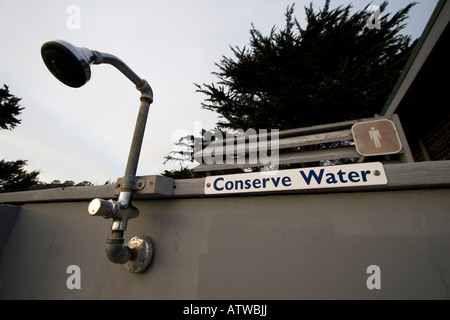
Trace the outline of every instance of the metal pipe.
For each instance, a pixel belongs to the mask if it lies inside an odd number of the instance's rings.
[[[106,241],[106,254],[108,258],[111,262],[119,264],[123,264],[127,263],[130,259],[131,255],[131,251],[128,247],[123,245],[124,241],[124,239],[117,239],[107,238]]]
[[[109,260],[114,263],[123,264],[127,263],[131,257],[131,251],[129,247],[123,245],[124,241],[123,236],[124,231],[114,231],[111,233],[111,237],[106,239],[106,254]]]
[[[150,105],[153,101],[153,92],[150,86],[146,80],[142,79],[142,85],[135,88],[141,92],[140,101],[140,105],[129,153],[126,167],[120,194],[119,195],[119,203],[122,208],[127,208],[130,202],[134,187],[138,163],[145,131]]]
[[[144,84],[144,80],[141,78],[129,67],[119,58],[111,54],[92,50],[91,51],[95,54],[96,58],[93,64],[99,64],[104,63],[109,64],[115,67],[120,71],[130,80],[137,86],[139,87]]]
[[[142,99],[140,105],[139,112],[137,118],[133,136],[131,144],[127,163],[124,178],[124,187],[127,187],[127,178],[130,179],[132,178],[134,183],[135,174],[136,175],[139,158],[142,144],[150,105],[146,99]]]

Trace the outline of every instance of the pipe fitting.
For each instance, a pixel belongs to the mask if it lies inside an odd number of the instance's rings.
[[[121,231],[125,231],[127,227],[128,220],[135,218],[139,215],[139,210],[131,205],[131,192],[121,192],[119,197],[119,201],[109,200],[105,200],[97,198],[91,201],[88,208],[89,214],[92,216],[102,216],[106,219],[113,218],[112,230]]]
[[[123,238],[118,239],[112,238],[107,238],[106,241],[106,254],[109,260],[114,263],[120,264],[124,264],[128,262],[130,260],[131,256],[131,251],[127,246],[123,246],[124,240]]]
[[[132,191],[121,191],[118,198],[117,204],[118,204],[120,209],[124,209],[128,208],[131,202]],[[126,184],[126,182],[123,183]],[[124,180],[126,180],[125,178]]]
[[[134,237],[131,239],[124,245],[123,232],[119,231],[113,231],[110,238],[106,238],[106,255],[111,262],[118,264],[125,264],[130,273],[142,273],[148,268],[152,261],[153,255],[153,246],[150,238],[144,236]]]
[[[153,103],[153,92],[151,87],[148,82],[144,79],[142,79],[143,83],[141,86],[136,86],[136,89],[141,92],[140,100],[147,100],[145,101],[149,104]]]
[[[118,203],[113,200],[105,200],[97,198],[94,198],[90,203],[88,209],[89,214],[92,216],[102,216],[106,219],[108,219],[114,217],[117,213],[119,209]]]

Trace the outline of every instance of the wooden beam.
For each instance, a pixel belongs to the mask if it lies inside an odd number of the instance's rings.
[[[402,145],[402,150],[400,156],[400,161],[403,162],[414,162],[414,158],[411,151],[405,134],[398,115],[397,114],[393,114],[390,119],[394,122],[396,129]]]
[[[349,140],[354,140],[350,129],[336,131],[321,133],[317,133],[308,135],[283,138],[280,139],[275,143],[269,140],[265,143],[268,151],[274,148],[278,150],[297,147],[333,142]],[[194,159],[204,158],[205,154],[214,156],[214,157],[226,155],[228,153],[236,154],[237,153],[258,153],[260,148],[261,140],[248,142],[248,139],[241,141],[236,141],[240,143],[233,143],[233,140],[225,139],[218,142],[214,142],[198,152],[194,153]],[[226,143],[227,141],[231,145],[227,147]]]
[[[255,163],[249,163],[248,158],[247,158],[245,163],[240,163],[235,160],[237,159],[228,159],[228,163],[218,164],[202,164],[190,170],[193,172],[201,172],[225,170],[237,169],[241,169],[249,167],[259,167],[268,165],[287,164],[311,162],[327,160],[332,160],[346,158],[360,157],[354,146],[347,146],[345,147],[331,148],[318,150],[314,150],[295,152],[291,153],[279,154],[277,163],[273,162],[271,158],[272,163],[261,163],[259,160]]]

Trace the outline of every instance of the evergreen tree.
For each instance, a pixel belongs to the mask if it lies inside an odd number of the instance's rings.
[[[186,179],[193,178],[196,176],[186,167],[181,166],[181,167],[178,171],[177,169],[171,170],[164,170],[164,171],[161,175],[175,179]]]
[[[282,130],[373,116],[379,113],[399,76],[413,48],[410,36],[400,35],[409,11],[415,3],[410,4],[393,15],[384,13],[388,3],[384,2],[380,7],[381,12],[379,28],[367,28],[372,14],[366,8],[351,15],[351,5],[330,10],[328,0],[319,12],[315,12],[311,3],[309,7],[305,7],[307,27],[303,28],[294,17],[294,5],[287,7],[285,28],[277,31],[274,26],[269,35],[265,36],[252,25],[249,48],[231,47],[234,57],[230,58],[223,56],[217,66],[220,71],[212,73],[219,78],[217,83],[197,85],[197,91],[206,95],[202,108],[219,113],[222,120],[217,124],[220,129],[276,128]]]
[[[27,172],[24,168],[27,162],[26,160],[6,161],[4,159],[0,161],[0,192],[11,192],[25,190],[38,183],[38,179],[39,171]]]
[[[83,181],[77,184],[74,181],[70,180],[63,182],[55,180],[50,183],[41,182],[38,178],[40,171],[27,172],[24,167],[26,166],[28,160],[7,161],[4,159],[0,161],[0,192],[8,192],[54,188],[62,188],[76,186],[92,186],[93,184],[88,181]],[[8,86],[4,84],[3,88],[0,88],[0,129],[12,130],[22,121],[17,118],[21,113],[24,108],[19,105],[21,99],[11,94]],[[108,180],[106,184],[111,184]]]
[[[17,118],[21,113],[24,108],[19,105],[20,99],[9,93],[9,87],[4,84],[3,88],[0,88],[0,129],[5,129],[12,130],[17,125],[21,123],[21,120]]]
[[[24,168],[27,163],[27,160],[7,161],[4,159],[0,161],[0,192],[7,192],[25,190],[38,183],[38,179],[39,171],[27,172]],[[21,113],[24,108],[19,105],[21,99],[16,97],[9,92],[9,87],[4,84],[3,88],[0,88],[0,129],[4,129],[11,130],[21,123],[21,120],[17,118]]]

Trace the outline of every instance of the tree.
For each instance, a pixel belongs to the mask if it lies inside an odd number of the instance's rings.
[[[223,57],[217,65],[220,71],[212,73],[220,79],[216,83],[197,85],[197,91],[207,95],[201,107],[219,113],[222,120],[216,124],[222,129],[276,128],[282,130],[373,116],[379,113],[399,76],[413,48],[410,37],[399,33],[404,27],[403,23],[408,16],[408,12],[415,3],[411,3],[397,13],[380,15],[380,28],[368,29],[367,24],[372,13],[365,9],[350,15],[351,5],[330,10],[328,0],[319,12],[315,12],[311,3],[309,7],[305,7],[307,25],[304,29],[293,16],[294,6],[287,7],[285,28],[278,31],[274,26],[268,36],[264,36],[252,25],[250,32],[250,45],[241,49],[237,47],[231,48],[234,58]],[[381,12],[385,12],[388,2],[383,2],[380,7]]]
[[[175,143],[174,148],[168,155],[164,157],[165,159],[164,163],[165,165],[168,161],[184,163],[185,162],[193,162],[192,153],[195,149],[196,141],[195,137],[192,134],[187,136],[181,137],[177,143]],[[165,170],[163,175],[169,174],[170,171]],[[182,172],[185,168],[181,165],[180,171]],[[198,143],[196,147],[199,147]]]
[[[11,130],[17,125],[21,123],[21,120],[17,118],[21,113],[24,108],[20,106],[19,102],[22,100],[9,93],[9,87],[4,84],[3,88],[0,88],[0,129],[4,129]]]
[[[55,188],[62,188],[76,186],[94,186],[90,181],[83,181],[77,184],[73,181],[69,180],[62,182],[59,180],[55,180],[49,183],[39,181],[38,177],[40,171],[27,172],[24,168],[28,160],[6,161],[4,159],[0,161],[0,192],[10,192],[26,190],[31,190]],[[21,99],[16,97],[9,92],[9,87],[4,83],[3,88],[0,88],[0,129],[6,129],[11,130],[21,123],[21,120],[17,118],[21,113],[24,108],[19,105]],[[112,184],[109,180],[104,185]]]
[[[199,133],[201,137],[197,137],[193,135],[189,135],[181,137],[175,145],[173,150],[169,154],[164,157],[165,160],[163,164],[165,164],[170,161],[171,162],[177,162],[181,164],[180,170],[176,170],[168,171],[166,169],[162,175],[166,176],[173,177],[174,174],[178,174],[182,177],[188,178],[189,177],[194,177],[187,174],[187,167],[183,167],[183,163],[190,162],[194,162],[193,153],[202,149],[203,147],[203,140],[205,136],[209,136],[211,138],[208,140],[214,140],[218,135],[222,135],[220,129],[217,128],[209,130],[202,129]]]
[[[12,192],[16,191],[25,190],[32,186],[38,184],[38,179],[39,171],[26,172],[24,168],[27,162],[26,160],[6,161],[4,159],[0,161],[0,192]]]
[[[193,173],[186,167],[180,166],[182,167],[178,170],[174,169],[175,170],[164,170],[164,171],[161,175],[175,179],[184,179],[193,178],[195,177]]]
[[[36,184],[29,188],[31,190],[39,190],[43,189],[60,188],[72,187],[87,186],[93,186],[94,184],[88,181],[83,181],[79,183],[75,184],[75,182],[71,180],[67,180],[63,182],[59,180],[53,180],[52,182],[48,183],[40,181]]]
[[[7,192],[25,190],[38,183],[38,176],[40,172],[38,171],[27,172],[24,168],[27,163],[27,160],[7,161],[4,159],[0,161],[0,192]],[[21,123],[21,120],[17,118],[21,113],[24,108],[19,105],[20,99],[9,93],[9,87],[4,84],[2,89],[0,87],[0,129],[4,129],[11,130]]]
[[[79,183],[75,184],[75,186],[93,186],[94,184],[89,181],[83,180],[85,181],[83,181]]]

